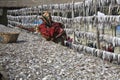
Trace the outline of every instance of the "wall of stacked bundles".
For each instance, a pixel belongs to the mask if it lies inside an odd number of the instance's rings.
[[[73,38],[73,43],[70,43],[67,41],[64,42],[70,45],[67,47],[69,47],[80,52],[83,51],[86,53],[88,53],[94,56],[102,58],[103,60],[107,60],[111,62],[115,62],[119,64],[120,64],[120,55],[119,53],[120,51],[110,52],[103,50],[100,47],[101,43],[105,42],[103,43],[105,44],[112,43],[114,47],[119,47],[120,45],[120,38],[115,35],[116,33],[116,26],[120,24],[120,15],[119,17],[120,11],[120,1],[118,0],[85,0],[82,2],[75,2],[60,4],[56,4],[42,5],[33,7],[18,9],[14,10],[10,10],[7,12],[8,24],[9,27],[14,27],[20,25],[22,25],[26,27],[31,27],[38,26],[38,24],[35,24],[34,21],[39,19],[44,11],[48,11],[51,12],[52,16],[52,19],[55,21],[63,23],[65,26],[66,33]],[[87,46],[87,44],[90,42],[97,42],[97,48]],[[97,16],[97,12],[99,11],[102,12],[106,15],[102,16]]]

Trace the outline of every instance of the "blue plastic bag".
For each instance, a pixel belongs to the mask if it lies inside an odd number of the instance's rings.
[[[36,21],[35,19],[34,24],[38,24],[39,25],[43,23],[43,20],[41,19],[37,20]]]

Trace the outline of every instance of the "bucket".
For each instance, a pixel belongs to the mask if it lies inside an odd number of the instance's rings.
[[[19,33],[13,32],[0,32],[0,43],[15,43],[16,42],[19,35]]]

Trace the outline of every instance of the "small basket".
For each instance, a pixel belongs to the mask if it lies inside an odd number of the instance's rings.
[[[12,43],[16,42],[19,35],[19,33],[14,33],[16,32],[12,33],[14,32],[0,32],[0,43]]]

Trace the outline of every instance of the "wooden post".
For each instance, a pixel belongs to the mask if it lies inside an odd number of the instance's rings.
[[[103,25],[101,33],[104,34],[105,34],[105,25],[106,24],[102,23],[102,27]],[[102,10],[104,13],[104,7],[103,5]]]
[[[74,17],[74,1],[72,1],[72,20]]]
[[[84,8],[83,12],[83,16],[86,17],[86,9],[85,4],[85,0],[84,1],[83,10]],[[84,27],[85,32],[87,32],[87,27],[86,24],[87,26],[86,20],[85,18]],[[85,36],[85,45],[87,45],[87,38]]]
[[[57,16],[60,16],[60,12],[61,12],[60,8],[60,4],[57,12]]]
[[[98,26],[95,25],[96,29],[96,35],[97,33],[96,40],[97,44],[96,42],[97,45],[97,49],[100,49],[100,45],[99,36],[100,34],[99,33]],[[97,25],[97,9],[96,4],[96,0],[95,1],[95,22]]]
[[[43,13],[43,4],[41,4],[41,16]]]
[[[108,14],[111,15],[112,13],[112,12],[113,6],[112,8],[113,4],[112,0],[111,1],[111,5],[110,3]],[[112,36],[114,36],[113,33],[115,28],[112,26]]]
[[[74,0],[72,1],[72,19],[74,19]],[[73,33],[73,43],[75,43],[75,32]],[[75,31],[75,30],[74,30]]]
[[[116,38],[116,27],[118,26],[115,26],[114,29],[114,35]]]

